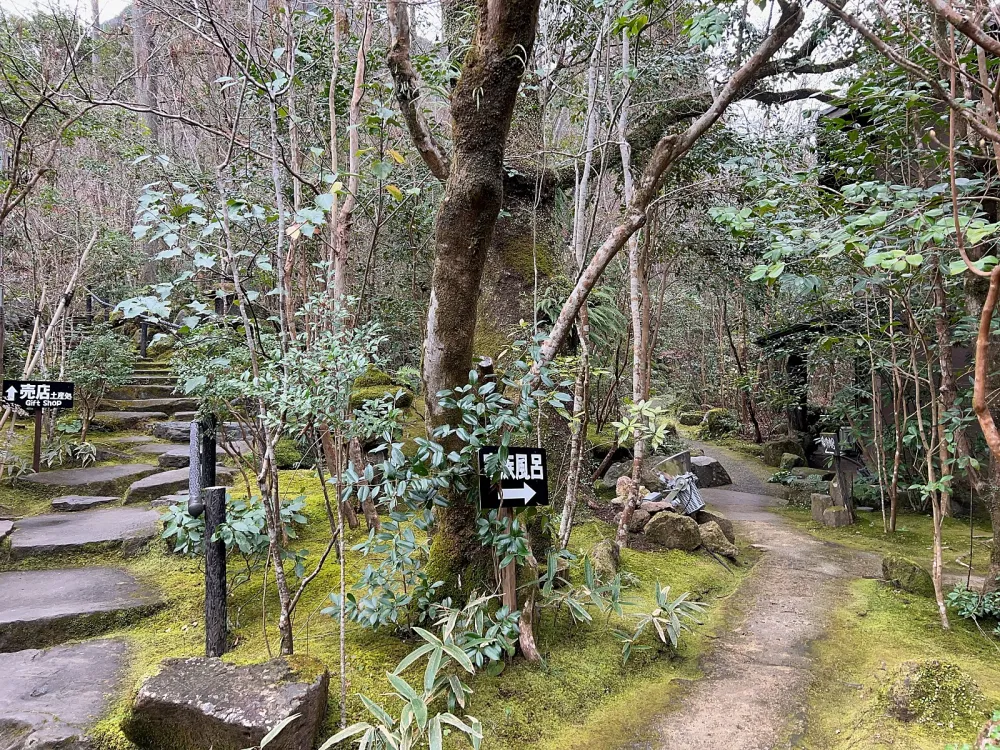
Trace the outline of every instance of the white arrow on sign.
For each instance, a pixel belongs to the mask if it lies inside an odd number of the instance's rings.
[[[502,501],[513,500],[523,500],[525,506],[536,494],[535,490],[530,486],[524,483],[521,488],[501,488],[501,497]]]
[[[17,394],[17,390],[15,387],[11,386],[6,393],[7,400],[11,401],[15,400]]]

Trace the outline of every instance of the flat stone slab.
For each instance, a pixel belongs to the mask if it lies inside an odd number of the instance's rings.
[[[188,443],[190,438],[190,421],[177,421],[173,420],[154,424],[150,431],[155,437],[173,442]],[[241,440],[243,436],[241,426],[236,422],[226,422],[218,427],[217,435],[225,434],[230,441]]]
[[[132,450],[135,453],[159,456],[165,453],[176,449],[176,444],[168,443],[147,443],[135,446]]]
[[[148,750],[174,750],[178,748],[209,747],[219,750],[238,750],[259,745],[265,734],[282,720],[294,714],[299,714],[268,746],[268,750],[307,750],[314,745],[327,708],[329,675],[324,665],[313,659],[297,655],[294,661],[280,658],[261,664],[238,667],[215,658],[175,658],[162,661],[158,673],[146,680],[138,691],[130,717],[122,726],[124,732],[135,744]]]
[[[114,438],[108,438],[107,441],[112,443],[128,445],[132,444],[149,443],[150,438],[148,436],[140,435],[132,435],[134,436],[129,436]]]
[[[170,469],[179,468],[184,468],[190,465],[190,446],[174,446],[169,450],[159,453],[157,462],[161,467]],[[248,446],[242,441],[237,441],[228,446],[230,450],[239,455],[248,451]],[[228,459],[229,455],[221,446],[217,446],[216,453],[216,461]]]
[[[174,414],[183,410],[192,410],[197,408],[197,402],[194,398],[182,397],[173,398],[157,398],[126,400],[104,400],[101,404],[105,409],[120,411],[156,411]]]
[[[106,395],[107,398],[113,400],[123,400],[167,398],[174,394],[174,385],[127,385],[113,390]]]
[[[18,651],[25,648],[50,646],[72,638],[82,638],[100,634],[153,612],[163,604],[160,595],[142,584],[125,571],[107,566],[0,573],[0,645],[0,653]]]
[[[187,490],[189,486],[189,468],[181,468],[154,474],[134,482],[129,488],[125,498],[125,503],[150,502],[164,495],[173,494],[183,490]],[[217,466],[216,471],[217,483],[221,485],[230,485],[233,479],[234,471],[225,467]]]
[[[0,543],[10,534],[13,529],[14,523],[10,520],[0,520]]]
[[[75,491],[79,494],[106,495],[111,494],[120,494],[133,482],[158,471],[158,467],[150,464],[137,463],[106,466],[46,471],[25,476],[19,480],[27,485],[45,489]]]
[[[115,694],[120,690],[127,649],[125,641],[108,639],[57,647],[46,650],[31,649],[0,655],[0,742],[5,750],[43,750],[72,749],[90,747],[86,731],[106,713]]]
[[[74,495],[65,495],[53,499],[51,503],[53,510],[65,512],[69,512],[93,509],[101,506],[113,504],[120,502],[121,498],[118,496],[96,496]]]
[[[138,427],[152,421],[168,419],[168,413],[160,411],[100,411],[95,414],[92,424],[101,427],[120,429],[130,429]]]
[[[117,507],[70,513],[46,514],[24,518],[15,522],[15,527],[10,539],[11,558],[18,559],[34,555],[84,551],[121,545],[127,548],[135,548],[157,536],[159,529],[159,513],[149,508],[141,507]]]

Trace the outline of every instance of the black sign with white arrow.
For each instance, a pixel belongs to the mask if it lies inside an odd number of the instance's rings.
[[[503,477],[498,485],[492,482],[486,468],[487,458],[499,452],[499,447],[489,446],[479,449],[479,463],[480,475],[479,480],[481,508],[518,508],[549,505],[547,478],[546,454],[545,449],[509,446],[506,462],[502,468]]]
[[[72,408],[73,404],[74,384],[71,382],[2,380],[2,397],[4,402],[31,411],[43,408],[57,408],[61,409]]]

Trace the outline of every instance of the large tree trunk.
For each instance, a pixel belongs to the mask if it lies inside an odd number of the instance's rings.
[[[443,201],[436,219],[435,257],[423,360],[423,379],[427,397],[429,430],[453,420],[455,416],[440,408],[435,394],[467,382],[473,353],[479,295],[486,260],[503,197],[503,158],[524,66],[520,54],[530,59],[537,24],[538,0],[489,0],[481,3],[477,29],[451,100],[452,132],[454,147]],[[475,585],[480,576],[469,567],[489,571],[482,547],[474,533],[477,509],[468,499],[456,496],[449,507],[439,510],[428,570],[433,579],[444,580],[451,593],[456,593],[460,579],[464,588]]]
[[[134,57],[136,96],[139,104],[151,110],[158,106],[156,80],[152,72],[152,32],[146,0],[134,0],[131,11],[132,15],[132,36]],[[151,111],[146,110],[141,116],[154,142],[158,142],[159,137],[157,116]]]

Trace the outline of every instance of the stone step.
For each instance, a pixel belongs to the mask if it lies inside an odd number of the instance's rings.
[[[52,499],[51,504],[54,511],[71,512],[94,509],[102,506],[115,504],[121,501],[120,496],[96,496],[74,495],[65,495]]]
[[[13,529],[13,520],[3,519],[0,522],[0,544],[9,536]]]
[[[146,506],[95,509],[73,513],[56,513],[27,517],[15,521],[14,530],[10,537],[10,557],[15,560],[37,555],[92,551],[109,548],[118,548],[133,552],[158,535],[159,529],[159,513]]]
[[[159,456],[169,451],[174,450],[178,447],[176,443],[147,443],[133,446],[131,449],[134,453],[153,456]]]
[[[130,484],[141,478],[159,471],[159,467],[145,463],[115,465],[46,471],[21,477],[19,481],[30,487],[49,490],[66,491],[62,494],[110,495],[115,494],[121,496]]]
[[[100,403],[103,409],[118,411],[153,411],[164,412],[168,414],[174,414],[179,411],[197,409],[197,399],[182,397],[172,397],[170,398],[161,398],[126,400],[105,399]]]
[[[174,391],[174,387],[171,383],[164,385],[130,385],[122,386],[113,390],[106,394],[106,398],[113,400],[129,400],[163,398],[168,398],[172,396]]]
[[[164,495],[176,493],[182,490],[187,490],[189,485],[189,468],[180,468],[151,475],[135,482],[129,487],[125,497],[125,503],[151,502]],[[233,483],[234,471],[222,466],[216,466],[217,484],[229,486]]]
[[[188,443],[190,439],[190,420],[186,421],[171,420],[154,424],[151,429],[151,433],[158,438],[178,443]],[[236,422],[227,422],[217,428],[217,435],[221,436],[224,432],[230,441],[236,441],[244,439],[241,425]]]
[[[167,451],[159,453],[157,461],[161,467],[170,469],[183,468],[190,466],[190,447],[178,445]],[[240,440],[229,446],[230,450],[240,455],[249,451],[249,446]],[[217,461],[229,460],[229,455],[221,446],[217,446],[216,453]]]
[[[166,420],[169,415],[161,411],[100,411],[95,413],[92,423],[94,427],[110,430],[126,430],[139,428],[150,422]]]
[[[134,375],[130,380],[129,385],[138,385],[142,386],[147,385],[175,385],[177,381],[175,377],[169,374],[140,373]]]
[[[127,652],[126,641],[118,639],[108,639],[55,647],[44,651],[31,649],[0,655],[0,719],[3,747],[7,750],[40,750],[89,748],[94,746],[87,735],[89,729],[108,712],[114,699],[122,691]]]
[[[99,634],[132,622],[159,609],[164,604],[159,593],[140,583],[125,571],[104,566],[36,571],[23,571],[0,573],[0,600],[4,605],[0,610],[0,653],[51,646],[69,639],[80,639]]]

